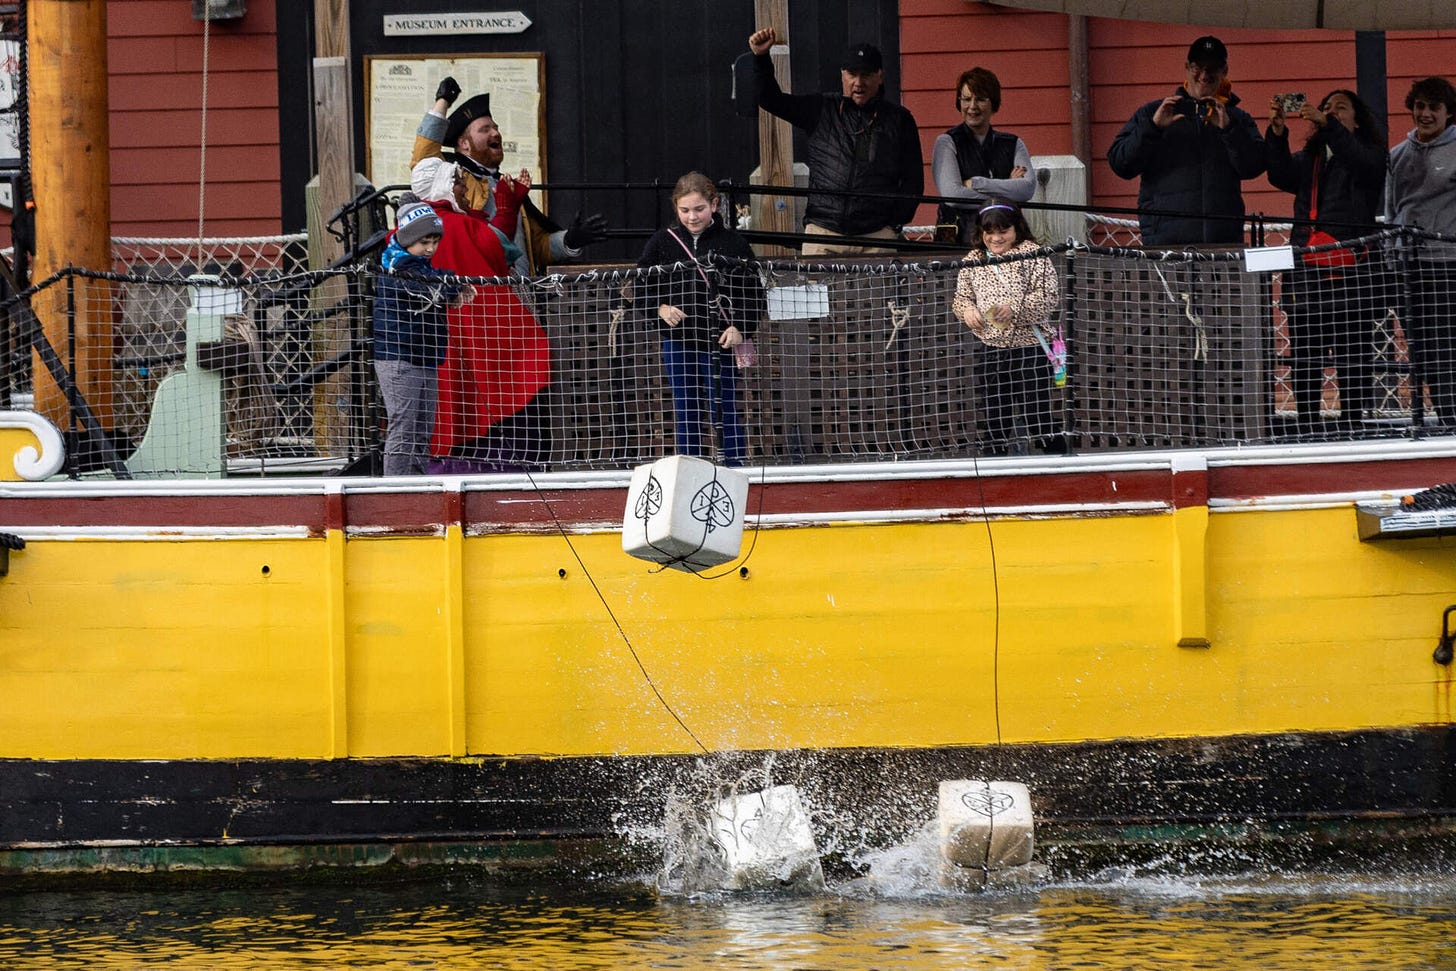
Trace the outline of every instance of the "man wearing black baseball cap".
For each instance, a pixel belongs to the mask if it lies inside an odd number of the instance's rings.
[[[1141,106],[1117,136],[1108,151],[1108,166],[1123,179],[1141,178],[1138,199],[1143,244],[1153,246],[1173,246],[1187,244],[1237,244],[1243,241],[1245,211],[1240,182],[1257,177],[1265,169],[1265,150],[1256,122],[1248,113],[1237,107],[1239,100],[1228,83],[1227,48],[1218,38],[1204,35],[1191,43],[1186,59],[1184,83],[1172,95]]]
[[[1190,46],[1187,58],[1187,63],[1196,63],[1227,68],[1227,50],[1225,46],[1216,36],[1205,36],[1197,39]]]
[[[759,107],[806,131],[810,193],[805,210],[805,233],[826,238],[804,244],[803,255],[891,253],[892,249],[835,241],[832,237],[897,238],[901,227],[912,219],[924,188],[923,160],[916,121],[906,108],[882,98],[884,83],[883,59],[878,48],[865,42],[852,47],[841,62],[841,92],[793,96],[782,91],[775,78],[770,51],[777,38],[773,28],[762,28],[748,38],[754,60],[755,101]],[[905,198],[886,198],[894,193]]]

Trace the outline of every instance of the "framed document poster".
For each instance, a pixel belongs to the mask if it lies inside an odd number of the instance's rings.
[[[367,175],[375,187],[410,183],[409,163],[420,118],[433,104],[435,90],[443,77],[454,76],[462,91],[451,110],[477,94],[489,93],[492,116],[502,132],[504,156],[502,172],[513,175],[525,167],[536,183],[546,182],[543,100],[544,62],[540,53],[459,55],[451,57],[370,55],[365,58]]]

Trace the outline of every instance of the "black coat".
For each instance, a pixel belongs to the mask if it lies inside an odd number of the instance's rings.
[[[1231,94],[1226,104],[1230,123],[1224,130],[1195,116],[1182,116],[1166,128],[1160,128],[1151,121],[1163,99],[1140,106],[1115,139],[1106,156],[1113,172],[1123,179],[1140,178],[1138,208],[1164,211],[1168,214],[1140,213],[1143,244],[1157,246],[1242,243],[1244,206],[1240,183],[1265,171],[1265,149],[1253,117],[1237,107],[1238,97]],[[1187,92],[1180,87],[1177,93],[1186,98]]]
[[[638,262],[638,267],[667,266],[686,262],[687,266],[659,273],[646,272],[635,283],[636,305],[645,308],[660,325],[663,335],[714,343],[731,322],[745,338],[751,337],[766,311],[766,295],[758,272],[750,266],[722,260],[755,260],[751,246],[736,231],[725,228],[717,218],[696,240],[681,224],[659,231],[649,240]],[[670,327],[657,316],[658,307],[664,303],[683,309],[687,318],[676,327]],[[713,296],[721,296],[722,314],[714,307]],[[695,257],[699,265],[691,265]]]
[[[1296,221],[1291,237],[1293,245],[1305,245],[1311,232],[1309,223],[1312,184],[1317,152],[1327,145],[1331,152],[1321,162],[1316,221],[1318,228],[1339,239],[1355,238],[1375,231],[1375,216],[1381,211],[1388,153],[1382,144],[1364,142],[1333,117],[1327,117],[1326,125],[1320,130],[1316,153],[1306,149],[1290,154],[1288,126],[1282,136],[1265,132],[1269,181],[1274,187],[1294,194],[1293,217]]]

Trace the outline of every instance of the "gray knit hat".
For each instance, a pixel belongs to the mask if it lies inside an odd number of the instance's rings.
[[[395,238],[401,247],[407,249],[415,243],[429,236],[443,236],[443,220],[430,205],[422,202],[416,202],[399,208],[397,216],[397,228]]]

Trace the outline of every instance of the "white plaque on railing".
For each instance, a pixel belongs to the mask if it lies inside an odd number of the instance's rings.
[[[1268,247],[1246,248],[1244,252],[1245,260],[1245,268],[1247,272],[1268,272],[1294,269],[1293,249],[1289,246]]]
[[[820,283],[801,286],[786,286],[769,288],[767,292],[768,313],[771,320],[792,320],[818,318],[828,316],[829,312],[828,286]]]

